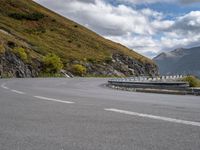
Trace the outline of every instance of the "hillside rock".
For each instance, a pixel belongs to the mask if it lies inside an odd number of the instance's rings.
[[[103,63],[105,64],[93,64],[89,63],[85,64],[89,74],[100,76],[102,75],[107,76],[138,76],[142,75],[149,76],[154,76],[158,75],[158,71],[157,66],[149,63],[142,63],[128,56],[121,54],[113,54],[112,58],[112,62],[108,63],[109,64]]]
[[[126,56],[122,54],[114,54],[112,58],[112,62],[108,63],[99,63],[93,64],[95,63],[83,63],[83,64],[87,69],[87,74],[89,74],[95,76],[137,76],[141,75],[150,76],[154,76],[158,75],[158,70],[156,66],[148,63],[144,64],[130,57]],[[3,77],[15,77],[19,78],[32,77],[37,77],[41,70],[40,67],[42,66],[40,61],[36,61],[34,62],[34,66],[30,64],[28,64],[23,61],[15,54],[11,51],[5,51],[5,53],[0,55],[0,76]],[[68,74],[71,74],[72,77],[73,75],[69,72],[68,70]],[[81,62],[75,61],[75,63],[79,63]]]
[[[6,53],[0,55],[0,77],[15,77],[19,78],[30,77],[34,77],[38,76],[38,74],[39,70],[33,67],[32,65],[24,63],[20,58],[13,53],[9,51],[4,52]],[[39,63],[38,64],[39,66]]]

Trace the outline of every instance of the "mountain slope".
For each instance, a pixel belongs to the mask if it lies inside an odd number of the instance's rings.
[[[200,47],[193,47],[195,48],[185,49],[177,49],[168,53],[162,53],[156,57],[155,56],[154,60],[157,64],[160,70],[160,73],[163,74],[193,74],[199,76],[200,76]]]
[[[88,75],[126,75],[124,76],[145,74],[146,75],[153,75],[157,74],[157,69],[155,64],[149,59],[119,44],[103,38],[97,34],[78,24],[55,13],[30,0],[1,0],[0,7],[0,41],[1,61],[0,72],[9,74],[11,76],[28,76],[37,76],[42,69],[42,57],[50,53],[54,53],[60,57],[64,64],[64,69],[70,71],[71,66],[74,64],[80,64],[86,67]],[[14,53],[16,48],[23,48],[28,56],[28,61],[22,60],[19,56]],[[32,73],[33,70],[36,73]]]

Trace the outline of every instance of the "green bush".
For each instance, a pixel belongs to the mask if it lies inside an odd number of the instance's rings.
[[[200,80],[194,76],[186,76],[188,77],[184,77],[183,80],[184,81],[188,82],[191,88],[192,87],[200,87]]]
[[[24,48],[20,47],[18,47],[14,49],[14,53],[18,55],[19,58],[20,56],[20,59],[24,60],[22,61],[27,61],[28,59],[28,57],[26,53]]]
[[[37,13],[26,14],[18,13],[13,13],[9,14],[9,17],[11,17],[18,20],[26,20],[37,21],[45,17],[43,14],[39,13],[35,12]]]
[[[45,72],[50,73],[57,73],[63,68],[63,64],[60,58],[61,57],[56,56],[58,55],[53,54],[49,54],[43,58],[44,70]]]
[[[8,72],[4,72],[0,74],[0,78],[13,78],[13,74]]]
[[[72,73],[76,74],[74,75],[82,76],[86,74],[86,67],[83,67],[85,66],[78,64],[74,64],[76,65],[72,65],[71,72],[72,70]]]

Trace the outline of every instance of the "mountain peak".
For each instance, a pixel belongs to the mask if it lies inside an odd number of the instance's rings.
[[[175,57],[175,55],[173,53],[169,52],[163,52],[161,53],[157,56],[154,58],[152,59],[157,60],[162,60],[163,59]]]
[[[181,48],[177,48],[179,49],[176,49],[170,52],[172,54],[177,56],[184,55],[184,54],[186,50],[187,49]]]
[[[167,55],[167,53],[165,52],[163,52],[161,53],[152,59],[155,59],[153,60],[161,59],[165,58]]]
[[[154,60],[157,64],[160,70],[160,73],[164,75],[169,74],[193,74],[197,76],[200,76],[200,67],[199,69],[200,63],[200,47],[193,47],[195,48],[186,49],[182,48],[176,49],[170,52],[166,53],[162,53],[155,57]]]

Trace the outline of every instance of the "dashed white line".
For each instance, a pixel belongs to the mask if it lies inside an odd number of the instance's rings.
[[[3,86],[1,87],[8,90],[9,88],[5,86]]]
[[[5,83],[0,86],[5,89],[9,89],[9,88],[5,86]]]
[[[23,94],[23,95],[27,93],[20,91],[12,89],[10,89],[12,92],[19,94]],[[2,85],[1,83],[1,87],[5,89],[9,90],[9,88],[5,86],[6,84],[7,83],[3,83]]]
[[[49,101],[57,102],[69,104],[73,104],[75,102],[61,100],[57,99],[44,97],[40,96],[34,96],[35,98]]]
[[[10,90],[13,92],[19,94],[26,94],[24,92],[15,90]]]
[[[196,126],[200,127],[200,122],[195,122],[184,120],[182,120],[171,118],[159,116],[156,116],[148,114],[144,114],[136,112],[134,112],[123,110],[111,108],[107,108],[109,109],[104,109],[104,110],[113,112],[117,112],[118,113],[130,115],[137,116],[145,118],[148,118],[158,120],[165,121],[169,122],[182,124],[187,125]]]

